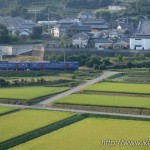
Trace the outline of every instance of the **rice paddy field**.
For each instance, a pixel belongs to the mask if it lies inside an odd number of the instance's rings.
[[[104,83],[100,83],[93,85],[92,85],[84,89],[84,91],[90,91],[105,92],[109,92],[122,93],[126,93],[141,94],[150,94],[150,84],[142,84],[126,83],[119,83],[115,82],[117,83],[111,82],[102,82]]]
[[[82,105],[105,106],[122,107],[127,107],[144,108],[150,108],[150,96],[149,98],[145,97],[137,97],[119,96],[101,95],[83,94],[74,94],[67,97],[65,97],[54,102],[56,104],[65,104]]]
[[[34,99],[39,97],[46,96],[59,93],[65,91],[69,89],[70,88],[64,87],[48,87],[39,86],[35,87],[26,87],[10,88],[0,88],[0,99],[4,98],[5,99],[12,99],[27,100]]]
[[[0,115],[5,113],[10,112],[17,109],[18,108],[4,106],[0,106]]]
[[[13,138],[29,132],[40,128],[44,126],[49,125],[51,124],[59,121],[72,116],[75,114],[67,112],[52,111],[42,110],[27,109],[25,110],[19,111],[15,113],[13,113],[3,116],[0,117],[0,142],[2,142]]]
[[[125,146],[114,146],[106,145],[101,141],[104,140],[110,140],[117,141],[115,140],[134,141],[140,141],[142,145],[142,141],[147,139],[148,141],[150,138],[150,122],[146,121],[141,121],[123,120],[113,119],[93,118],[89,118],[84,120],[83,120],[71,125],[46,135],[40,137],[23,144],[17,146],[11,149],[12,150],[66,150],[109,150],[107,149],[114,150],[149,150],[150,146],[136,146],[134,145],[130,146],[126,144]]]

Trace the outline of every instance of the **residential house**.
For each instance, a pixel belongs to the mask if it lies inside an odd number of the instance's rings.
[[[16,34],[26,31],[32,32],[33,27],[37,25],[36,23],[31,20],[24,20],[23,18],[19,17],[14,17],[14,18],[10,16],[8,16],[4,17],[0,16],[0,24],[4,25],[9,31],[10,33],[15,34]]]
[[[81,23],[84,25],[86,25],[91,26],[92,32],[96,32],[109,29],[109,24],[104,20],[86,20]]]
[[[28,36],[33,32],[26,30],[25,30],[21,32],[20,31],[19,36]]]
[[[131,36],[130,41],[130,49],[139,50],[150,50],[150,20],[141,20],[139,23],[138,29],[135,35]]]
[[[91,32],[91,26],[83,25],[70,25],[69,30],[68,28],[68,33],[71,37],[72,36],[77,33],[82,32],[87,32],[85,33]]]
[[[95,19],[95,14],[93,12],[89,11],[84,11],[86,12],[81,12],[78,17],[80,20],[91,20]]]
[[[117,28],[119,29],[115,29],[111,30],[110,34],[109,32],[109,37],[112,38],[116,38],[114,37],[119,38],[120,38],[124,37],[127,30],[128,29]]]
[[[51,33],[55,36],[53,37],[58,37],[59,38],[64,35],[67,34],[69,34],[69,29],[70,31],[71,26],[82,26],[82,22],[80,21],[78,20],[80,19],[72,19],[66,18],[68,19],[63,19],[59,20],[57,25],[56,25],[51,29]]]
[[[67,26],[63,25],[65,26],[61,25],[58,25],[54,26],[54,27],[51,32],[53,33],[54,37],[60,38],[62,36],[66,34],[67,34],[68,28],[70,26]]]
[[[115,10],[113,11],[125,10],[126,8],[127,7],[116,5],[109,5],[108,8],[108,10]]]
[[[113,46],[113,41],[109,39],[105,38],[96,38],[98,39],[94,39],[95,47],[96,48],[99,50],[109,49],[109,48]]]
[[[88,44],[90,38],[89,35],[83,32],[82,33],[78,33],[73,36],[72,41],[73,46],[75,46],[81,48],[85,48],[89,45]]]
[[[82,25],[82,22],[78,19],[66,18],[67,19],[63,19],[59,20],[57,24],[58,24],[63,26],[68,25],[66,26],[76,24],[78,25]]]
[[[123,39],[119,39],[113,43],[113,49],[128,49],[129,47],[129,41]]]

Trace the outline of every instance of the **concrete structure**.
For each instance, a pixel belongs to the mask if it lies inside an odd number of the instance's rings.
[[[150,20],[141,20],[139,23],[138,29],[137,33],[130,38],[130,49],[139,50],[150,50]]]
[[[3,55],[12,55],[12,51],[13,47],[11,46],[0,46],[0,53]]]

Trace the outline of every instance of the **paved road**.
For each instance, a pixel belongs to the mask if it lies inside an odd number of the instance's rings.
[[[16,107],[22,109],[28,108],[33,109],[48,110],[63,111],[67,112],[71,112],[80,114],[84,113],[93,114],[106,115],[111,116],[115,116],[130,117],[139,118],[150,119],[150,116],[142,115],[125,114],[117,113],[111,113],[103,112],[87,111],[81,110],[69,109],[53,108],[51,108],[43,106],[27,106],[21,105],[5,104],[1,104],[0,102],[0,106],[7,106]]]
[[[88,81],[85,83],[69,90],[60,94],[57,95],[53,97],[49,98],[44,101],[43,100],[40,104],[39,102],[39,105],[45,105],[50,103],[56,100],[61,98],[72,94],[77,92],[86,87],[94,84],[107,78],[113,75],[118,74],[118,72],[106,71],[104,71],[101,75],[101,76],[89,81]]]

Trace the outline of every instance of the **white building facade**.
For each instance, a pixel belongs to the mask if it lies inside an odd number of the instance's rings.
[[[150,50],[150,37],[148,38],[144,37],[146,38],[142,37],[141,38],[139,37],[131,37],[130,40],[130,49],[135,50]]]
[[[89,40],[89,38],[87,34],[83,33],[79,33],[73,36],[73,41],[72,42],[73,46],[75,46],[81,48],[86,48],[88,44]]]

